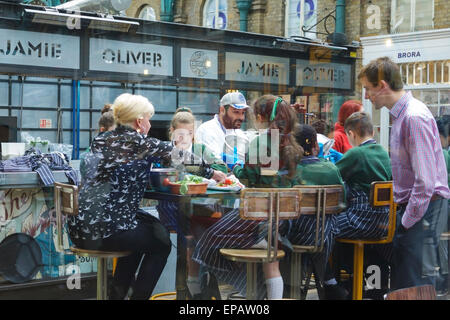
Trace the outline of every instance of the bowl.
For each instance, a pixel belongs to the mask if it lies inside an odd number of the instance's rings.
[[[150,180],[151,186],[154,190],[162,192],[170,192],[170,186],[164,183],[165,178],[166,180],[167,178],[169,182],[173,182],[177,181],[178,176],[178,172],[176,169],[172,168],[152,168],[150,171]]]
[[[208,183],[204,182],[205,183],[191,183],[187,184],[188,188],[187,192],[184,194],[202,194],[206,193],[207,189]],[[168,184],[173,194],[180,194],[180,192],[181,184],[169,182]]]

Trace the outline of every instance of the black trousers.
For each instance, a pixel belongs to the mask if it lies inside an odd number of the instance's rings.
[[[97,240],[93,241],[89,240],[73,241],[77,247],[88,249],[110,251],[132,251],[131,255],[117,259],[118,260],[110,293],[110,299],[124,299],[130,287],[132,287],[132,294],[131,299],[149,299],[165,266],[171,250],[171,246],[170,235],[167,229],[161,224],[159,220],[144,211],[137,213],[138,225],[135,229],[119,232],[105,239]],[[137,276],[135,276],[140,263],[141,263]]]
[[[406,230],[400,226],[402,217],[407,206],[398,206],[396,221],[396,230],[393,241],[392,271],[391,284],[391,290],[405,288],[422,285],[423,283],[421,278],[422,272],[422,257],[424,237],[423,224],[422,220],[416,222],[413,226]]]

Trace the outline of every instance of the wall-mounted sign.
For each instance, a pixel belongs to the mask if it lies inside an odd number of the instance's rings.
[[[285,58],[241,53],[227,52],[226,54],[225,71],[226,71],[225,80],[263,83],[270,83],[282,85],[287,85],[289,82],[289,58]]]
[[[351,89],[351,65],[334,63],[324,63],[312,62],[308,60],[296,60],[296,86],[321,87],[339,89]]]
[[[27,31],[6,29],[0,29],[0,64],[8,64],[34,66],[56,68],[79,69],[80,65],[79,61],[80,49],[80,42],[79,37],[50,33],[31,32]]]
[[[52,128],[52,120],[50,119],[40,119],[39,122],[39,128]]]
[[[213,79],[218,79],[218,55],[217,51],[200,49],[185,48],[181,48],[181,76],[184,77],[196,78]]]
[[[99,71],[133,73],[147,75],[154,75],[173,76],[173,47],[150,44],[135,43],[120,41],[95,38],[90,38],[89,69]]]

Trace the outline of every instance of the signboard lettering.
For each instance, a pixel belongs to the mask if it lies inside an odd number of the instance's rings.
[[[5,64],[25,65],[58,68],[79,69],[79,64],[80,41],[78,37],[65,35],[24,31],[18,30],[0,29],[0,63]]]
[[[340,89],[351,89],[351,65],[335,63],[312,63],[307,60],[296,60],[296,85],[301,86],[322,87]]]
[[[289,82],[289,58],[278,57],[247,54],[231,52],[226,52],[226,80],[251,82],[266,83],[270,83],[283,85],[287,85]]]
[[[173,51],[172,47],[159,45],[141,43],[137,43],[95,38],[90,38],[89,69],[92,70],[112,72],[134,73],[148,75],[156,75],[173,76],[173,68],[172,59]]]

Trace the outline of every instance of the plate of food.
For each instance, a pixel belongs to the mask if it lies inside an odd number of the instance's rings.
[[[171,182],[165,179],[164,184],[170,187],[171,193],[178,194],[200,194],[205,193],[208,185],[208,183],[201,177],[193,175],[185,175],[183,179],[175,182]]]
[[[238,179],[237,178],[233,176],[228,176],[223,182],[219,183],[213,182],[208,185],[208,189],[214,190],[229,191],[238,191],[244,188],[244,185],[240,183]]]

